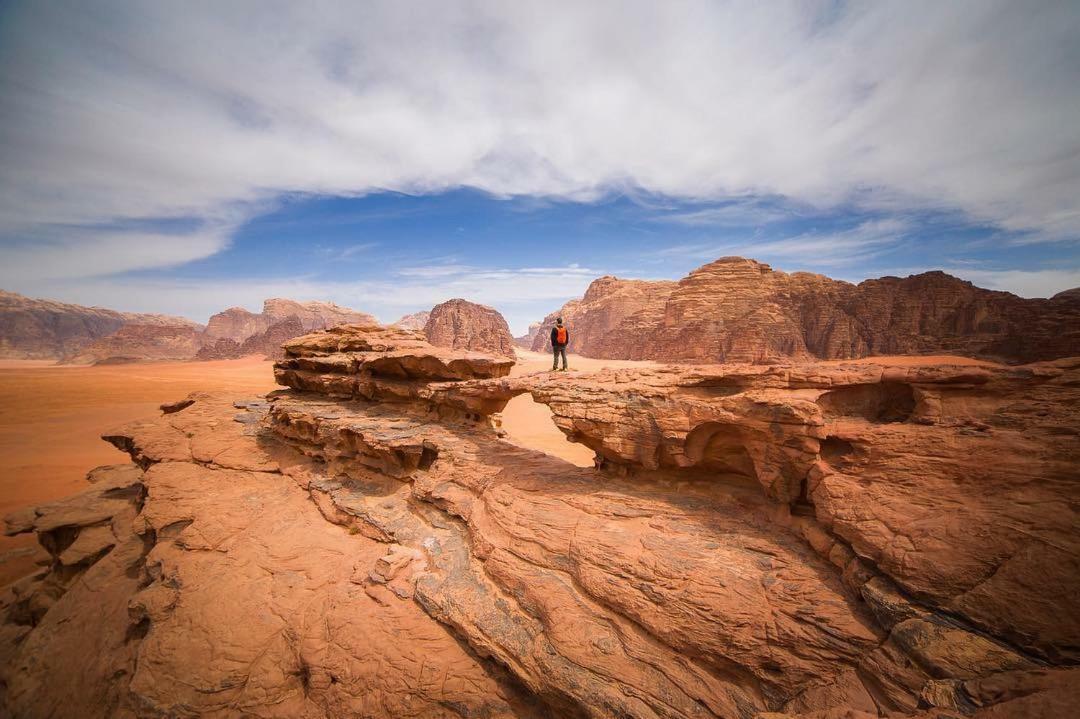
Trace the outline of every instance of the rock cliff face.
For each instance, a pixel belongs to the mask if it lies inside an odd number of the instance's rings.
[[[404,315],[395,322],[393,326],[414,330],[423,330],[427,323],[431,313],[430,311],[421,311],[412,314]]]
[[[892,354],[960,354],[1018,363],[1080,354],[1080,295],[1066,291],[1050,299],[1023,299],[1007,293],[985,290],[938,271],[903,278],[887,277],[854,285],[809,273],[784,274],[752,260],[728,256],[697,269],[676,284],[665,283],[615,292],[590,289],[583,299],[570,302],[560,311],[572,329],[571,351],[598,358],[704,362],[766,362],[778,359],[843,359]],[[547,332],[541,331],[533,341],[533,350],[547,351]],[[629,281],[601,278],[613,288],[629,287]],[[559,313],[555,312],[543,321],[547,328]]]
[[[664,305],[677,283],[666,281],[623,280],[610,276],[604,276],[592,282],[581,300],[571,300],[558,311],[546,316],[533,336],[531,350],[539,352],[551,352],[550,330],[560,316],[570,329],[569,351],[592,357],[611,359],[621,358],[628,346],[641,340],[637,333],[658,320]]]
[[[417,331],[349,325],[291,340],[274,374],[287,389],[256,400],[200,395],[164,407],[162,416],[110,431],[106,438],[132,455],[133,464],[95,469],[87,494],[10,516],[7,532],[35,532],[49,555],[38,572],[7,589],[0,602],[0,701],[14,717],[54,716],[75,705],[83,716],[657,717],[765,719],[1067,717],[1080,696],[1080,542],[1077,513],[1080,358],[1013,368],[847,364],[700,366],[508,377],[509,359],[430,346]],[[500,440],[496,413],[521,392],[550,406],[560,429],[597,452],[597,469],[586,470]]]
[[[249,312],[241,307],[234,307],[214,315],[206,324],[205,343],[221,359],[232,346],[229,342],[218,344],[218,340],[226,339],[235,343],[235,352],[239,352],[244,342],[249,339],[266,335],[270,328],[295,317],[297,322],[288,326],[302,328],[293,338],[312,330],[354,323],[369,325],[378,324],[374,316],[339,306],[333,302],[299,302],[287,299],[268,299],[262,303],[262,313]],[[261,347],[268,344],[268,340],[257,340],[253,343]],[[273,354],[279,349],[284,338],[275,344]]]
[[[135,323],[125,324],[113,333],[97,340],[81,350],[78,354],[65,360],[75,363],[105,363],[153,360],[178,360],[191,359],[202,347],[202,334],[200,326],[190,323],[171,325],[164,324],[150,325]]]
[[[183,334],[182,328],[201,328],[194,323],[182,318],[163,315],[126,313],[95,307],[87,307],[48,300],[28,298],[18,294],[0,290],[0,357],[14,359],[70,359],[78,355],[94,342],[114,333],[126,324],[135,324],[146,328],[161,327],[173,328],[169,337],[175,337]],[[147,329],[133,333],[144,345],[156,330]]]
[[[435,346],[492,353],[504,356],[514,356],[514,342],[505,319],[493,308],[459,299],[453,299],[433,307],[424,328],[424,332],[429,342]]]

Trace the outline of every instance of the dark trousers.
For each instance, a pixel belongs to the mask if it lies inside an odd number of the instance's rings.
[[[557,369],[560,355],[562,359],[562,368],[567,370],[567,365],[566,346],[559,346],[555,345],[553,348],[553,369]]]

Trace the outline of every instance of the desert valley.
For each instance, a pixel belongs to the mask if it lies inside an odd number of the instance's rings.
[[[4,0],[0,14],[0,719],[1069,719],[1080,714],[1080,52],[1077,0],[804,0],[766,3],[737,0],[495,0],[150,2],[134,0]]]
[[[4,707],[15,716],[58,716],[77,704],[90,716],[258,715],[279,716],[990,717],[1063,716],[1078,698],[1080,555],[1075,498],[1080,462],[1080,292],[1029,301],[937,273],[848,284],[805,273],[784,274],[752,260],[722,257],[674,283],[604,278],[515,340],[496,309],[456,299],[383,327],[369,314],[326,303],[267,300],[261,314],[229,308],[203,326],[169,317],[125,314],[4,294],[0,325],[5,519],[2,676]],[[560,316],[573,328],[570,373],[550,373],[547,331]]]

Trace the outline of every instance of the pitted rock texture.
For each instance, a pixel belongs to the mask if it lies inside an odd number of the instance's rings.
[[[253,401],[199,394],[163,407],[163,415],[108,432],[107,439],[131,454],[134,465],[97,470],[87,494],[7,518],[8,532],[36,531],[48,553],[41,570],[3,595],[0,701],[16,717],[52,716],[77,705],[81,716],[448,717],[732,717],[744,719],[871,717],[1065,717],[1078,699],[1076,476],[1080,359],[1012,368],[837,365],[686,367],[507,377],[508,362],[435,348],[405,329],[352,326],[292,339],[277,375],[292,387]],[[499,439],[497,412],[513,395],[527,392],[550,406],[561,429],[598,452],[598,469],[583,469]]]
[[[816,274],[779,272],[762,263],[737,257],[725,257],[696,269],[677,283],[653,283],[656,287],[613,278],[598,279],[581,300],[573,300],[543,321],[547,329],[561,314],[571,327],[571,350],[589,357],[699,362],[769,362],[788,357],[801,360],[858,358],[875,355],[920,354],[956,354],[1014,362],[1026,362],[1080,355],[1080,298],[1075,291],[1062,292],[1050,299],[1024,299],[1008,293],[986,290],[938,271],[903,278],[885,277],[854,285]],[[546,330],[536,335],[531,349],[545,352],[549,346]]]
[[[431,344],[452,349],[475,351],[510,357],[514,357],[514,341],[505,319],[493,308],[459,299],[453,299],[435,306],[431,311],[424,327],[424,334]]]
[[[201,326],[182,318],[163,315],[127,313],[94,307],[87,307],[48,300],[28,298],[18,294],[0,290],[0,358],[25,359],[53,359],[70,360],[86,350],[91,344],[108,337],[126,325],[133,324],[142,327],[136,333],[137,341],[145,345],[157,328],[174,328],[167,331],[169,340],[164,346],[174,346],[176,338],[186,335],[188,330],[201,331]],[[91,359],[101,359],[101,355],[95,355]],[[129,350],[120,354],[131,355]]]

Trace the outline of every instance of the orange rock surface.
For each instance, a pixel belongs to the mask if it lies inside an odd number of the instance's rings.
[[[591,357],[699,362],[767,362],[783,359],[845,359],[879,355],[916,354],[956,354],[1015,362],[1026,362],[1080,355],[1080,296],[1071,290],[1049,299],[1024,299],[1008,293],[985,290],[939,271],[902,278],[888,277],[852,284],[809,273],[773,271],[767,264],[737,257],[725,257],[696,269],[677,283],[649,283],[611,278],[596,280],[582,299],[572,301],[543,321],[546,328],[561,314],[571,327],[571,350]],[[532,350],[543,351],[548,348],[547,332],[542,329],[533,339]]]
[[[435,306],[431,311],[423,329],[427,339],[433,345],[455,349],[485,352],[510,357],[514,357],[514,341],[505,319],[493,308],[459,299],[453,299]]]
[[[257,399],[199,393],[107,435],[135,463],[96,469],[86,494],[8,516],[8,533],[35,532],[49,559],[0,598],[0,700],[13,716],[51,716],[78,705],[82,716],[468,717],[919,717],[924,718],[1060,716],[1078,701],[1080,580],[1077,509],[1080,359],[1028,365],[821,363],[627,368],[578,373],[511,375],[509,360],[431,346],[407,329],[347,326],[290,340],[275,375],[287,388]],[[502,440],[497,415],[510,399],[526,393],[550,407],[559,429],[596,452],[596,468],[581,468]]]

